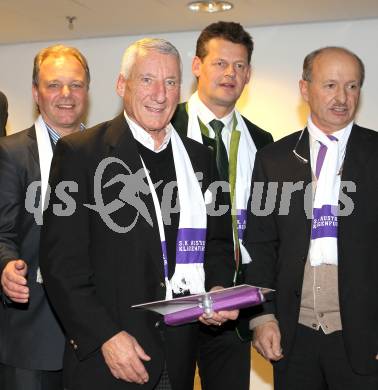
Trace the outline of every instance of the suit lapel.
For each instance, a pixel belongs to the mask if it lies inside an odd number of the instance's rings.
[[[310,192],[307,202],[311,202],[306,204],[305,191],[312,182],[312,176],[310,154],[309,134],[307,128],[305,128],[302,134],[298,136],[298,140],[292,152],[292,164],[289,169],[293,183],[303,181],[303,191],[300,191],[300,208],[299,212],[305,221],[306,231],[307,237],[310,237],[311,227],[311,220],[306,213],[311,213],[312,209],[312,187],[309,188]]]
[[[347,144],[345,157],[342,170],[341,182],[350,183],[355,183],[355,191],[351,191],[346,187],[342,189],[346,196],[351,199],[354,208],[352,212],[354,216],[359,216],[358,213],[359,208],[354,207],[364,198],[361,197],[361,193],[369,182],[367,175],[368,170],[374,171],[375,167],[368,164],[369,162],[376,152],[375,147],[375,143],[371,141],[371,134],[358,126],[354,124]],[[356,227],[355,223],[355,218],[350,218],[341,216],[338,218],[339,222],[339,240],[346,232],[348,236],[353,236],[353,232]],[[340,209],[343,209],[344,205],[339,202]]]
[[[351,132],[347,145],[345,157],[343,165],[341,181],[354,181],[356,184],[361,176],[360,172],[366,170],[366,165],[369,160],[371,155],[376,152],[373,148],[373,143],[369,142],[369,134],[365,133],[358,125],[354,125]]]
[[[267,144],[266,140],[261,137],[255,129],[253,124],[247,120],[246,119],[243,115],[242,118],[244,122],[248,129],[250,135],[255,145],[257,150],[261,149],[263,147]]]
[[[208,137],[203,134],[202,133],[203,144],[209,148],[209,149],[215,153],[215,147],[216,149],[215,140],[213,139]]]
[[[177,106],[177,107],[175,112],[171,120],[171,123],[175,129],[181,136],[186,136],[187,134],[188,120],[188,115],[186,109],[186,103],[182,103]]]
[[[123,114],[121,114],[113,119],[110,126],[107,131],[105,137],[105,141],[109,148],[109,154],[114,155],[123,160],[128,166],[131,171],[135,172],[142,167],[139,156],[135,140],[128,126]]]
[[[37,144],[36,134],[34,124],[32,127],[27,130],[27,133],[29,141],[28,148],[30,152],[30,154],[38,165],[39,165],[38,145]]]

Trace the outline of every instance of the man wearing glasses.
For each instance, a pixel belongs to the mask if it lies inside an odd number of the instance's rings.
[[[339,47],[326,47],[310,53],[304,60],[303,75],[299,85],[303,99],[309,104],[310,110],[307,126],[302,132],[291,135],[257,153],[252,188],[262,183],[264,187],[262,206],[250,206],[244,243],[252,258],[246,273],[247,282],[276,289],[273,300],[264,306],[264,314],[252,320],[255,347],[267,359],[274,362],[275,389],[321,390],[356,389],[372,390],[378,388],[378,264],[377,259],[378,201],[378,133],[358,126],[354,121],[364,77],[364,64],[353,52]],[[278,184],[277,196],[272,197],[266,187],[273,182]],[[261,208],[273,201],[274,207],[272,213],[261,213]],[[252,191],[252,205],[261,204],[254,199],[257,195]],[[290,185],[293,191],[286,191]]]

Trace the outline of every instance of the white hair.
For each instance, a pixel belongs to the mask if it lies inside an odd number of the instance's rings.
[[[120,74],[127,79],[130,75],[136,59],[138,54],[148,51],[156,51],[163,54],[176,56],[180,67],[180,80],[182,73],[182,64],[180,55],[176,47],[166,40],[158,38],[144,38],[135,42],[126,49],[123,55],[121,65]]]

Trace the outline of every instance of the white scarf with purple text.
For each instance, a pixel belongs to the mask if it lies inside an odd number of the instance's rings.
[[[188,291],[192,294],[205,293],[204,257],[206,241],[207,217],[205,201],[197,178],[194,171],[189,157],[180,137],[174,128],[169,124],[171,128],[171,138],[173,156],[177,180],[178,195],[180,206],[180,214],[178,231],[176,245],[176,262],[174,276],[169,280],[168,275],[168,269],[167,254],[165,236],[162,214],[158,198],[154,187],[148,172],[142,159],[142,161],[153,200],[158,223],[160,237],[161,241],[164,266],[164,272],[166,288],[166,295],[165,299],[172,299],[173,293],[179,294]]]
[[[351,122],[344,130],[340,132],[341,135],[337,138],[331,135],[327,135],[315,126],[310,117],[307,126],[311,137],[320,143],[320,147],[317,157],[316,164],[312,168],[317,180],[313,206],[313,212],[310,247],[309,252],[309,259],[312,266],[318,266],[322,264],[338,265],[338,250],[337,246],[338,228],[338,204],[341,179],[341,169],[345,155],[347,142],[353,125]]]

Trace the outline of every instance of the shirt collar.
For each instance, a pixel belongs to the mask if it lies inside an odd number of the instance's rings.
[[[44,120],[42,117],[43,122],[44,122],[47,129],[50,137],[54,145],[56,145],[57,141],[61,138],[61,135],[44,121]],[[80,125],[80,131],[81,131],[85,130],[85,126],[82,122]]]
[[[232,122],[234,114],[234,109],[228,114],[225,116],[221,118],[217,118],[213,112],[202,102],[198,95],[198,91],[195,93],[198,101],[198,115],[201,121],[211,130],[211,126],[208,124],[214,119],[216,119],[222,121],[224,125],[227,130],[232,131]]]
[[[341,129],[331,134],[334,136],[339,140],[341,140],[343,137],[347,129],[351,129],[354,123],[354,121],[351,121],[348,125]],[[310,128],[314,128],[318,130],[319,131],[323,131],[317,127],[312,120],[311,115],[309,115],[308,120],[307,126]],[[316,140],[311,140],[311,142],[314,142]],[[311,136],[310,138],[312,138]]]
[[[155,149],[155,144],[154,140],[151,135],[133,120],[128,116],[124,109],[124,114],[125,118],[136,141],[137,141],[147,148],[154,152],[158,153],[164,150],[167,146],[170,140],[172,131],[172,127],[170,123],[164,130],[166,134],[162,143],[158,149]]]
[[[311,163],[311,168],[312,166],[314,171],[315,171],[317,155],[320,147],[320,143],[314,138],[309,134],[310,153]],[[339,140],[338,145],[347,141],[343,139],[347,129],[351,128],[353,126],[354,122],[355,121],[352,121],[345,127],[331,134],[334,136]],[[317,129],[321,131],[313,122],[311,116],[312,115],[309,115],[307,123],[307,127],[309,128],[313,128]]]

